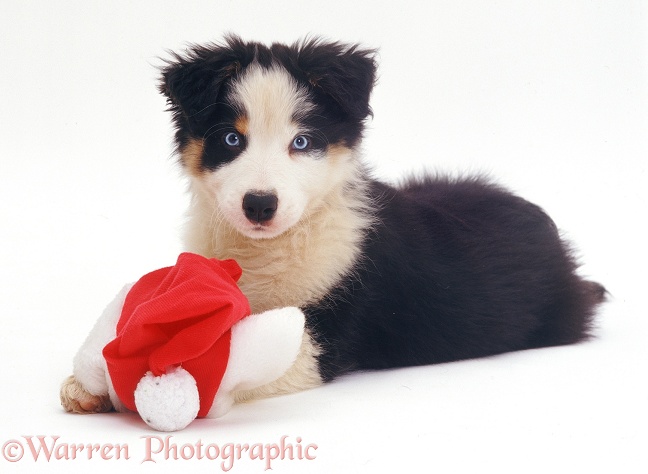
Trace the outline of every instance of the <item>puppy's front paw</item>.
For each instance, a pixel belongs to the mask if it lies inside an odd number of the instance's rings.
[[[113,407],[108,395],[94,395],[86,391],[80,383],[76,380],[74,376],[69,376],[63,383],[61,387],[60,394],[61,403],[64,409],[68,412],[83,414],[98,413],[106,412],[110,411]]]

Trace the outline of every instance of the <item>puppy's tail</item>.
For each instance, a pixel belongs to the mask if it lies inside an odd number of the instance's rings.
[[[595,306],[603,303],[607,301],[609,295],[610,295],[606,288],[600,283],[588,280],[583,280],[583,292],[588,296],[592,306]]]
[[[596,282],[584,280],[573,273],[571,281],[567,281],[560,292],[558,297],[546,310],[544,322],[534,334],[530,342],[530,347],[543,347],[576,343],[591,338],[595,314],[599,305],[606,301],[608,293],[604,286]]]
[[[565,316],[566,322],[568,326],[563,328],[562,334],[565,339],[559,343],[571,343],[591,338],[595,315],[599,306],[607,300],[608,292],[604,286],[597,282],[589,280],[583,280],[576,276],[578,282],[576,286],[572,301],[568,312]]]

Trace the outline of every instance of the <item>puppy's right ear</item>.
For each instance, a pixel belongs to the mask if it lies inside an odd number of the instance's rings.
[[[213,44],[202,46],[192,46],[185,55],[172,53],[172,59],[166,61],[167,65],[162,68],[162,76],[159,88],[160,92],[166,96],[169,108],[174,114],[174,119],[179,128],[186,124],[191,128],[198,126],[213,114],[223,85],[227,80],[235,76],[254,59],[254,45],[246,43],[236,36],[229,36],[223,45]]]

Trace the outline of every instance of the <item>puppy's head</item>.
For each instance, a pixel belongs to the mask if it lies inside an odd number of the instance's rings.
[[[205,197],[222,219],[243,235],[254,238],[271,238],[280,235],[321,205],[329,193],[345,185],[356,170],[354,149],[361,138],[364,121],[370,113],[369,98],[375,79],[374,51],[317,40],[309,40],[290,45],[274,44],[269,47],[256,43],[247,43],[230,36],[223,45],[195,46],[184,55],[175,55],[164,69],[160,89],[167,97],[176,129],[176,142],[183,166],[194,182],[194,189]]]

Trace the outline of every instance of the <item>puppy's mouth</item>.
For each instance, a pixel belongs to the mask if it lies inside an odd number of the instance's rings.
[[[283,233],[286,229],[281,229],[277,226],[270,222],[264,223],[249,223],[242,229],[238,230],[248,237],[254,239],[270,239],[278,236]]]
[[[251,231],[257,233],[267,233],[272,231],[271,226],[272,228],[272,224],[273,223],[270,222],[266,223],[253,223],[251,227]]]

